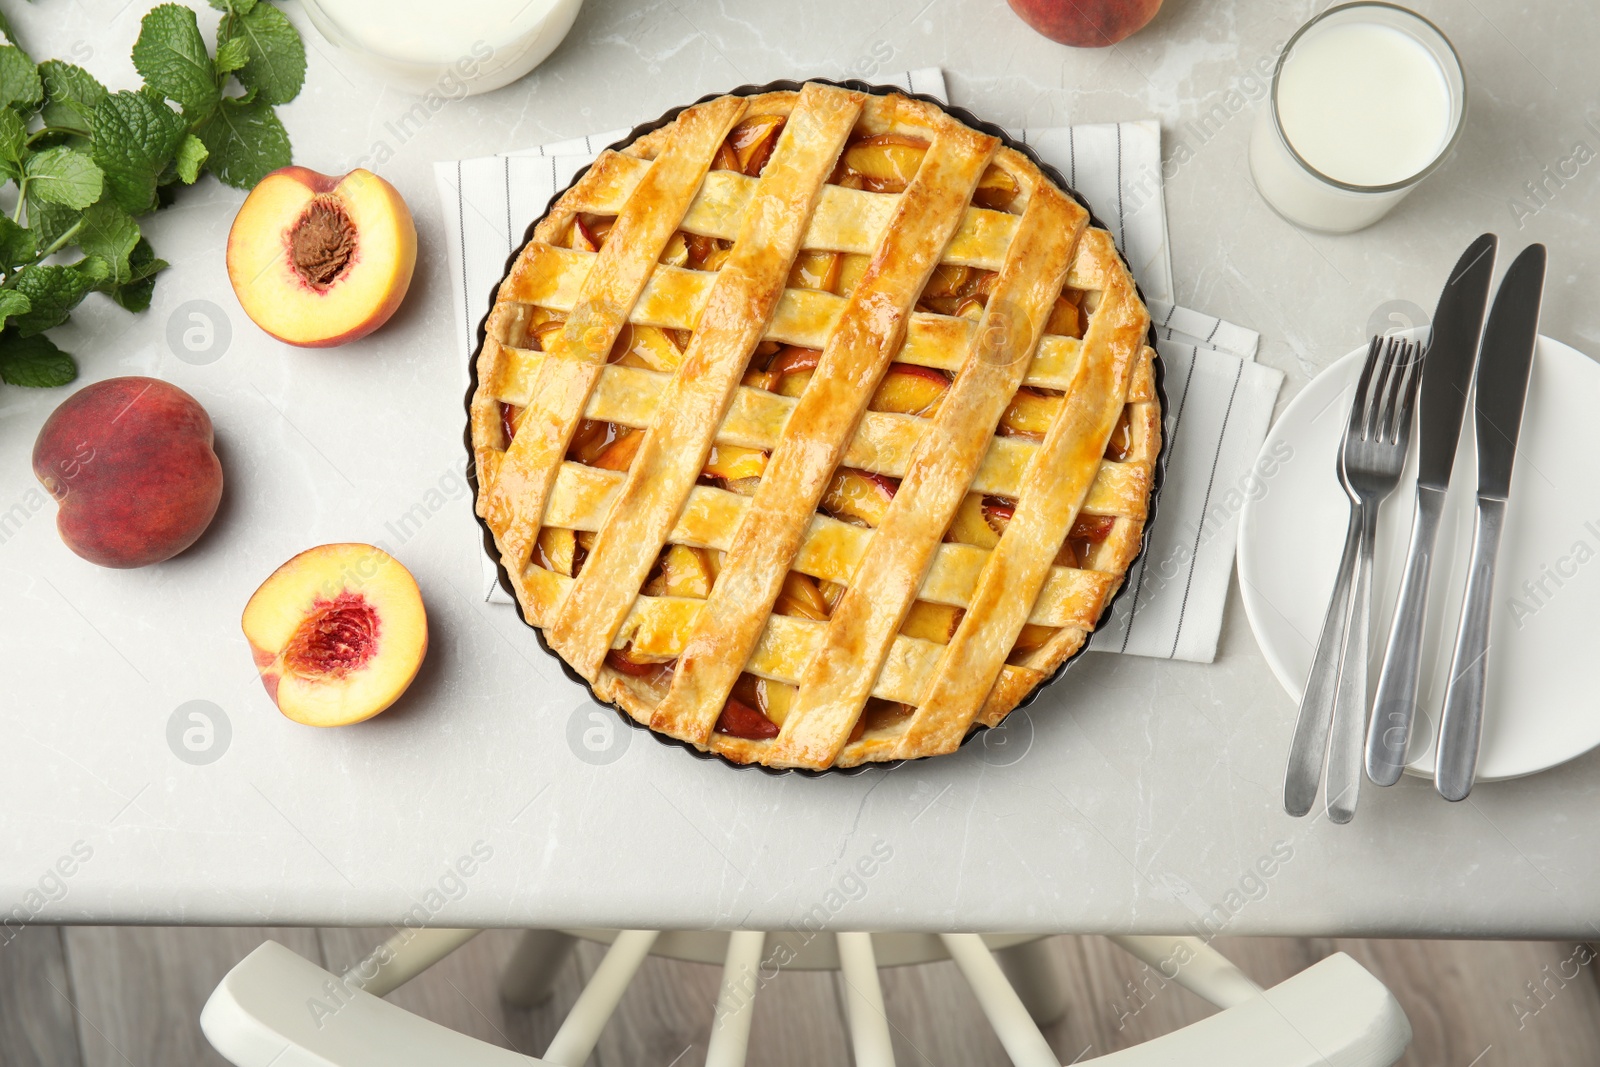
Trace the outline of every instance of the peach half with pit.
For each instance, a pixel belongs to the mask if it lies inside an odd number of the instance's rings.
[[[228,237],[226,256],[228,275],[244,312],[262,329],[279,340],[302,347],[330,347],[358,339],[383,325],[400,305],[412,277],[416,255],[416,232],[411,213],[395,187],[366,169],[357,169],[337,178],[292,165],[270,173],[255,186],[239,210]]]
[[[415,678],[426,653],[428,638],[426,615],[418,587],[409,570],[384,551],[363,543],[326,544],[300,553],[278,568],[248,600],[241,625],[267,692],[286,717],[309,726],[336,726],[359,722],[377,715],[395,702]]]

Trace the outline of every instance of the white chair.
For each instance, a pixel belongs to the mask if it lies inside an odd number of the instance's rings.
[[[501,993],[510,1003],[531,1004],[544,999],[576,935],[610,942],[609,949],[542,1057],[535,1059],[459,1034],[380,999],[478,934],[465,928],[400,931],[340,977],[268,940],[232,969],[201,1011],[201,1027],[213,1047],[238,1067],[582,1067],[644,958],[651,953],[724,965],[706,1060],[707,1067],[740,1067],[745,1059],[755,998],[774,968],[839,968],[847,987],[845,1013],[857,1067],[891,1067],[894,1061],[877,968],[953,958],[1013,1063],[1020,1067],[1061,1067],[1034,1019],[1060,1015],[1061,987],[1036,939],[1018,936],[763,932],[532,931],[525,935],[502,978]],[[1410,1024],[1395,999],[1377,979],[1344,953],[1335,954],[1266,991],[1201,940],[1187,937],[1113,937],[1120,946],[1222,1011],[1172,1033],[1093,1061],[1113,1067],[1386,1067],[1397,1060],[1411,1040]]]

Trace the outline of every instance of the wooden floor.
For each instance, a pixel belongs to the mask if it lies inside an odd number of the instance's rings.
[[[65,928],[31,927],[0,943],[0,1064],[4,1067],[183,1067],[224,1064],[205,1042],[196,1022],[202,1004],[224,972],[267,937],[337,972],[357,960],[390,931],[326,929]],[[1404,1064],[1430,1067],[1589,1066],[1600,1063],[1600,981],[1575,944],[1218,938],[1216,947],[1262,984],[1272,985],[1337,950],[1349,953],[1384,981],[1403,1004],[1416,1033]],[[1102,938],[1060,937],[1050,943],[1070,974],[1071,1009],[1047,1034],[1064,1064],[1080,1061],[1147,1039],[1209,1014],[1203,1002],[1172,984],[1161,989],[1139,963]],[[505,1006],[496,995],[497,974],[517,941],[515,932],[489,931],[390,997],[392,1001],[452,1028],[531,1054],[541,1052],[601,956],[601,948],[584,942],[569,960],[551,1002],[528,1011]],[[629,991],[591,1061],[605,1067],[690,1067],[703,1060],[719,969],[651,958]],[[884,971],[886,1005],[901,1065],[1001,1065],[1009,1062],[952,963]],[[849,1063],[837,976],[790,971],[764,988],[757,1002],[750,1061],[754,1065]]]

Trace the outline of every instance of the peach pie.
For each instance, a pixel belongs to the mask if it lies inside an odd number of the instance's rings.
[[[996,725],[1086,642],[1141,546],[1162,429],[1148,314],[1109,234],[1026,156],[924,100],[810,82],[797,90],[710,99],[599,159],[549,208],[500,285],[477,362],[469,425],[478,478],[477,505],[525,618],[598,696],[658,732],[738,762],[817,769],[951,752],[977,724]]]

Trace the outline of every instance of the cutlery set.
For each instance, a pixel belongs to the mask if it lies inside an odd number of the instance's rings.
[[[1352,504],[1346,542],[1301,703],[1285,778],[1284,808],[1297,818],[1310,812],[1326,767],[1325,808],[1332,822],[1347,823],[1354,815],[1362,771],[1377,785],[1394,785],[1402,773],[1418,700],[1422,634],[1435,546],[1469,392],[1472,385],[1478,478],[1476,518],[1470,564],[1437,738],[1436,789],[1447,800],[1460,801],[1471,791],[1479,752],[1489,645],[1489,613],[1495,567],[1535,345],[1546,258],[1544,245],[1532,244],[1508,268],[1484,322],[1498,238],[1485,233],[1464,252],[1444,287],[1426,344],[1374,336],[1360,377],[1337,460],[1337,474]],[[1415,415],[1419,421],[1416,497],[1408,552],[1375,693],[1367,703],[1371,590],[1378,508],[1399,484]]]

